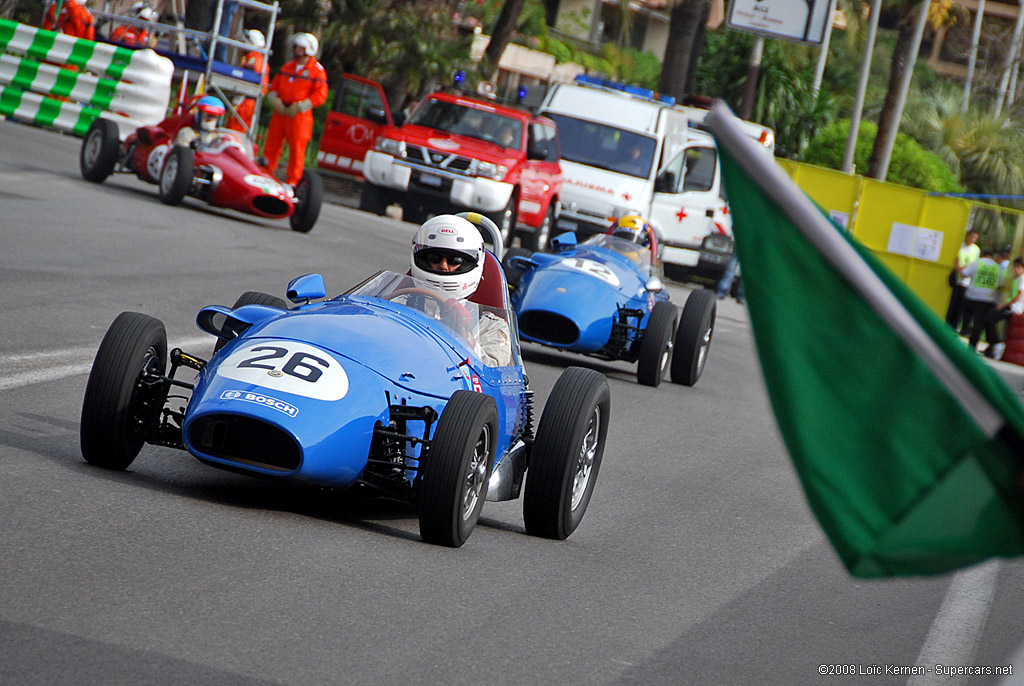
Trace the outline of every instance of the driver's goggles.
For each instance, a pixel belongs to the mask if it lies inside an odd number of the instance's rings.
[[[422,252],[421,256],[424,261],[431,265],[439,265],[443,261],[447,261],[448,266],[459,267],[470,261],[469,257],[459,253],[446,250],[433,249],[429,249]]]

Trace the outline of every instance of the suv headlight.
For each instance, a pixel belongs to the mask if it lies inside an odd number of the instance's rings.
[[[476,168],[476,175],[496,180],[503,180],[507,174],[508,170],[507,167],[487,162],[478,162]]]
[[[375,139],[374,150],[397,157],[404,157],[406,147],[405,142],[385,137],[379,137]]]

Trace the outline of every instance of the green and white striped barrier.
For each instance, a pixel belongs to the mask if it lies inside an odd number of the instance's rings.
[[[169,103],[174,66],[172,62],[150,50],[134,50],[72,37],[0,18],[0,115],[83,136],[96,116],[117,121],[122,138],[140,126],[156,124],[165,117]]]

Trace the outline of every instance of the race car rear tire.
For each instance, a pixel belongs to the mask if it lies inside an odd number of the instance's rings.
[[[711,345],[717,309],[716,295],[712,290],[699,289],[691,292],[687,299],[676,335],[671,371],[671,379],[675,383],[691,386],[696,384],[703,372]]]
[[[169,205],[178,205],[187,194],[192,185],[194,170],[194,151],[190,148],[183,146],[175,145],[168,154],[160,174],[159,183],[159,195],[162,202]]]
[[[312,170],[304,170],[300,183],[295,188],[297,199],[295,208],[290,218],[291,227],[295,232],[308,233],[316,223],[321,209],[323,196],[323,181],[319,174]]]
[[[551,233],[555,225],[555,204],[554,200],[549,206],[548,210],[541,224],[533,232],[527,233],[520,233],[520,241],[524,248],[536,252],[542,252],[548,250]]]
[[[675,305],[667,301],[658,301],[652,311],[641,342],[637,371],[637,379],[640,384],[655,387],[659,386],[669,368],[669,364],[673,354],[674,336],[678,320],[678,313]]]
[[[247,291],[240,295],[232,306],[232,310],[237,309],[246,305],[257,304],[275,307],[285,310],[289,309],[285,300],[275,296],[261,292],[251,291]],[[214,347],[214,352],[218,351],[228,342],[223,339],[218,338]]]
[[[515,288],[520,282],[524,273],[523,271],[516,267],[511,262],[511,258],[516,257],[530,257],[533,253],[529,250],[516,247],[508,248],[502,260],[502,266],[508,286]]]
[[[143,384],[144,375],[163,375],[167,367],[167,344],[164,326],[160,320],[140,313],[123,312],[114,320],[100,344],[89,377],[83,401],[80,429],[80,444],[82,455],[87,462],[104,468],[122,470],[127,468],[139,453],[149,434],[157,426],[167,393],[164,384]]]
[[[606,378],[596,371],[580,367],[569,367],[558,379],[546,403],[531,451],[524,492],[524,520],[527,533],[535,536],[563,540],[573,533],[580,523],[592,497],[602,459],[610,417],[610,391]]]
[[[420,482],[419,523],[421,536],[425,542],[451,547],[461,547],[470,536],[479,518],[486,496],[498,438],[498,415],[494,401],[489,395],[460,389],[452,395],[440,417],[427,454],[421,462],[422,477]]]
[[[379,187],[374,185],[368,181],[364,181],[362,186],[359,205],[360,210],[383,216],[388,205],[385,191]]]
[[[97,118],[91,124],[83,141],[80,151],[80,171],[84,179],[98,183],[102,182],[115,170],[120,147],[120,142],[117,124],[109,119]]]

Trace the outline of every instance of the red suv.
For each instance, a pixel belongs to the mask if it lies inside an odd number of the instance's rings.
[[[527,111],[459,94],[435,93],[424,98],[403,126],[384,126],[377,133],[372,151],[366,152],[361,171],[365,178],[359,208],[382,215],[389,204],[401,204],[405,220],[421,223],[429,213],[472,210],[489,216],[499,226],[506,246],[517,233],[525,247],[535,250],[546,249],[559,209],[558,199],[562,182],[559,145],[555,123]]]

